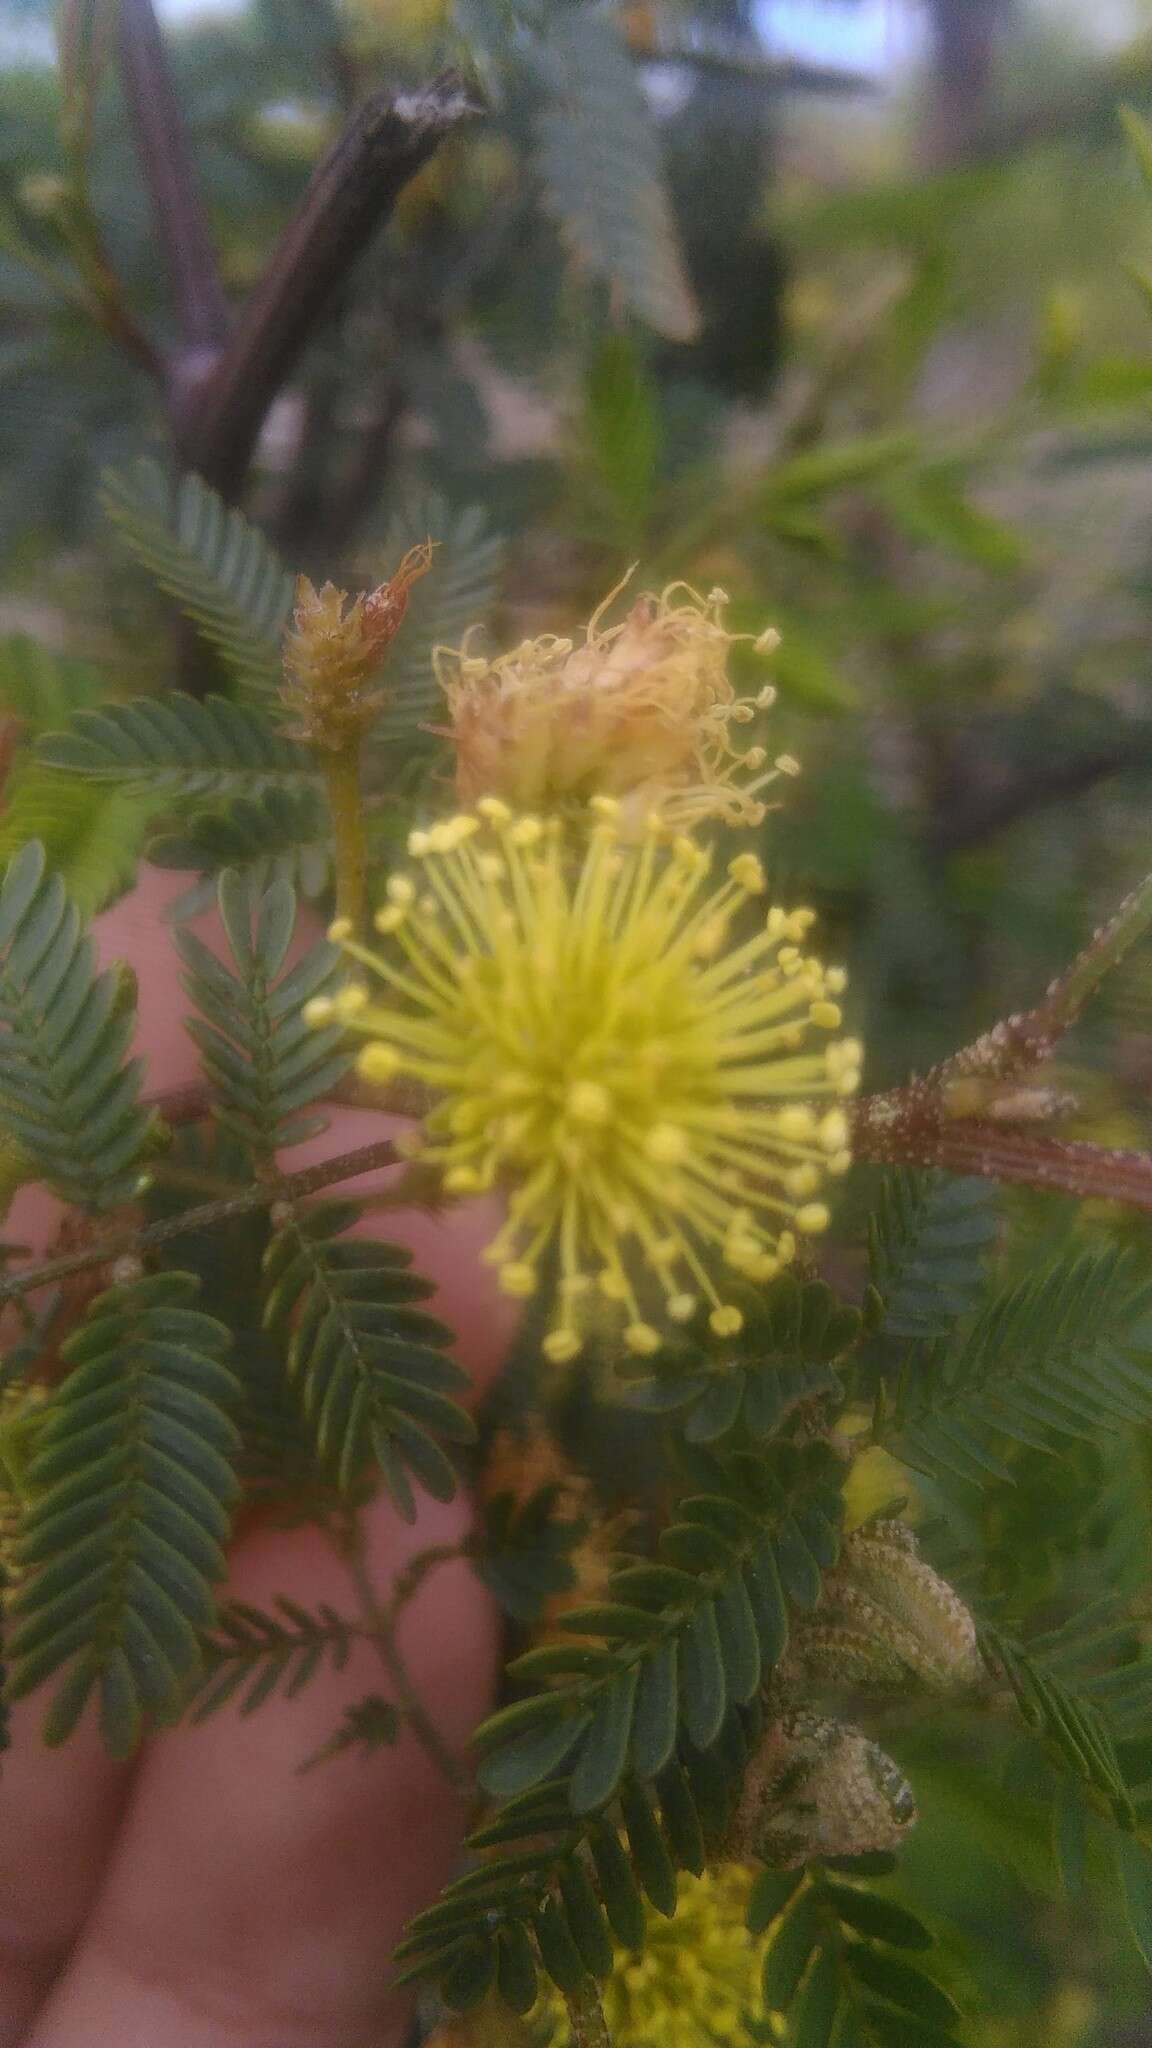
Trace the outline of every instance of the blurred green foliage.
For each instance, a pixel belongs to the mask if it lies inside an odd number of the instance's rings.
[[[929,174],[871,91],[774,67],[741,9],[613,13],[573,1],[515,14],[496,5],[257,0],[244,11],[173,31],[170,56],[225,292],[239,306],[352,99],[382,82],[414,87],[445,57],[468,66],[488,104],[406,189],[391,225],[348,280],[268,419],[245,508],[293,571],[378,576],[425,530],[445,546],[407,632],[406,788],[436,772],[428,651],[475,620],[501,645],[538,630],[570,631],[635,563],[635,588],[722,584],[739,628],[780,628],[774,736],[808,771],[766,838],[775,874],[803,880],[847,958],[872,1089],[893,1084],[1036,995],[1149,863],[1152,376],[1152,212],[1144,189],[1152,57],[1138,45],[1117,70],[1050,48],[1046,75],[1063,89],[1028,98],[1023,51],[977,158]],[[165,393],[115,328],[123,307],[164,357],[180,359],[181,328],[115,75],[110,11],[71,0],[62,72],[27,56],[0,76],[0,539],[6,567],[0,670],[6,773],[0,855],[36,835],[88,910],[118,893],[157,818],[161,860],[252,863],[321,893],[329,877],[309,796],[237,786],[233,811],[172,810],[162,791],[74,777],[29,744],[86,712],[188,676],[189,649],[140,564],[208,630],[215,680],[255,701],[273,666],[287,583],[189,482],[173,508],[140,457],[167,457]],[[915,1781],[924,1819],[905,1857],[905,1882],[976,1990],[971,2040],[993,2048],[1144,2040],[1152,1998],[1123,1916],[1149,1955],[1152,1887],[1143,1863],[1071,1804],[1056,1836],[1041,1767],[999,1732],[970,1769],[973,1734],[896,1722],[884,1735]],[[939,1473],[916,1484],[943,1570],[963,1549],[980,1602],[1008,1631],[1053,1626],[1112,1592],[1143,1635],[1152,1544],[1152,1438],[1132,1429],[1044,1455],[1017,1443],[975,1496]],[[1147,1147],[1152,1076],[1152,967],[1124,965],[1061,1057],[1081,1136]],[[1008,1201],[1016,1275],[1070,1244],[1147,1259],[1147,1224],[1114,1205],[1015,1192]],[[187,797],[218,793],[204,751],[188,761]],[[101,300],[92,223],[117,284]]]

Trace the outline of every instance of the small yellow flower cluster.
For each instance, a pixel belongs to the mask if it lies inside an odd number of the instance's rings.
[[[716,1335],[736,1334],[743,1314],[717,1287],[716,1269],[764,1283],[796,1255],[797,1237],[821,1232],[829,1221],[821,1186],[850,1163],[844,1101],[858,1086],[861,1046],[840,1033],[843,977],[804,950],[813,913],[765,906],[766,879],[756,856],[742,852],[716,877],[711,854],[653,813],[640,848],[630,845],[616,800],[598,796],[574,845],[560,820],[516,815],[498,798],[410,836],[413,871],[392,876],[376,925],[385,945],[367,948],[341,923],[332,934],[379,988],[377,997],[362,980],[308,1007],[317,1026],[339,1017],[366,1040],[358,1071],[379,1085],[402,1073],[423,1082],[437,1097],[416,1143],[451,1195],[506,1190],[508,1218],[486,1251],[509,1295],[531,1296],[550,1252],[558,1255],[557,1306],[543,1349],[557,1363],[580,1352],[595,1303],[611,1305],[633,1354],[653,1354],[663,1340],[647,1309],[658,1300],[672,1324],[689,1322],[705,1303]]]
[[[750,1937],[744,1924],[753,1875],[747,1866],[732,1864],[698,1877],[680,1876],[676,1917],[672,1922],[648,1910],[644,1954],[620,1952],[600,1992],[609,2038],[621,2048],[702,2048],[702,2044],[747,2041],[747,2020],[761,2012],[760,1981],[767,1936]],[[533,2012],[530,2026],[542,2048],[567,2048],[571,2036],[562,2000],[549,1989]]]
[[[729,633],[721,621],[728,597],[718,589],[702,598],[683,583],[638,599],[621,623],[607,628],[599,622],[619,591],[613,591],[589,621],[582,646],[551,634],[528,640],[491,662],[462,649],[437,649],[437,672],[448,701],[456,756],[458,797],[468,806],[484,795],[499,795],[518,810],[552,809],[586,801],[595,794],[616,795],[637,825],[654,804],[670,823],[688,827],[714,818],[745,827],[760,822],[766,810],[762,792],[781,777],[798,773],[798,763],[784,753],[771,762],[763,746],[735,747],[731,727],[749,724],[775,700],[770,685],[751,699],[737,698],[727,673],[729,649],[742,638],[767,655],[779,640],[771,629],[757,637]]]

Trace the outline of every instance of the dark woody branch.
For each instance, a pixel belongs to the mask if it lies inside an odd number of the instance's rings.
[[[124,85],[143,173],[157,221],[158,238],[171,276],[180,338],[168,368],[169,404],[177,456],[231,501],[240,494],[267,411],[337,298],[340,288],[377,230],[385,224],[402,189],[460,123],[477,111],[456,74],[446,73],[422,91],[374,93],[352,113],[343,132],[314,174],[299,208],[279,240],[262,277],[229,335],[229,313],[197,187],[195,169],[151,0],[120,0],[120,45]]]
[[[242,485],[267,411],[331,306],[335,295],[376,231],[386,222],[401,190],[449,134],[477,111],[455,74],[446,74],[423,91],[375,94],[365,100],[314,175],[295,218],[288,224],[209,381],[196,392],[176,424],[177,450],[184,460],[227,498],[234,498]]]
[[[178,388],[224,344],[229,324],[228,308],[203,211],[180,105],[174,89],[151,0],[120,0],[120,53],[124,89],[141,166],[156,218],[158,238],[171,277],[179,339],[176,359],[170,367]]]

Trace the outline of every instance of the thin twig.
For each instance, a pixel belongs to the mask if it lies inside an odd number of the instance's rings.
[[[398,1163],[392,1140],[380,1140],[267,1184],[252,1187],[235,1196],[186,1209],[178,1215],[105,1239],[76,1251],[0,1277],[0,1304],[98,1265],[114,1262],[125,1254],[139,1254],[189,1232],[224,1223],[278,1203],[298,1200],[340,1183]]]
[[[1152,1209],[1152,1154],[1064,1139],[1010,1126],[1028,1121],[1023,1104],[1030,1090],[1016,1086],[1034,1076],[1037,1107],[1044,1111],[1047,1092],[1040,1070],[1105,977],[1152,928],[1152,879],[1149,875],[1124,900],[1034,1007],[1003,1019],[928,1072],[895,1089],[861,1099],[853,1111],[853,1151],[858,1158],[887,1163],[930,1166],[1067,1192],[1077,1197],[1108,1196],[1141,1209]]]
[[[1127,771],[1148,769],[1147,757],[1139,751],[1135,734],[1131,746],[1102,749],[1066,762],[1039,762],[1003,784],[984,788],[968,777],[944,809],[930,835],[932,850],[940,855],[963,851],[1041,809],[1074,798]]]
[[[450,1786],[459,1790],[467,1781],[466,1772],[436,1727],[413,1682],[397,1641],[394,1613],[382,1602],[372,1581],[366,1558],[362,1525],[358,1519],[349,1526],[341,1548],[372,1641],[394,1690],[396,1703],[422,1747]]]
[[[1115,1200],[1142,1211],[1152,1211],[1152,1154],[1010,1129],[977,1118],[943,1123],[909,1114],[906,1093],[899,1114],[886,1123],[876,1120],[875,1111],[882,1098],[865,1098],[858,1106],[853,1131],[853,1156],[873,1163],[942,1168],[950,1172],[1062,1192],[1080,1200],[1092,1197]]]

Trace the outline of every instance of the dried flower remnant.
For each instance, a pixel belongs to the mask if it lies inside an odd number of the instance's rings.
[[[768,655],[779,637],[730,634],[722,622],[728,597],[718,589],[702,597],[683,584],[672,584],[660,594],[639,597],[622,623],[605,628],[600,621],[619,591],[613,591],[589,621],[582,646],[548,634],[528,641],[491,662],[462,649],[437,649],[437,672],[449,704],[456,755],[458,796],[465,805],[494,794],[521,810],[583,804],[596,792],[621,798],[637,826],[655,805],[670,823],[688,827],[710,818],[748,827],[765,815],[764,792],[781,777],[797,773],[797,763],[787,754],[770,761],[764,747],[734,745],[732,727],[748,725],[775,700],[770,685],[750,699],[737,697],[727,673],[729,649],[741,639]]]
[[[598,1303],[618,1318],[628,1350],[648,1356],[663,1342],[648,1310],[673,1324],[689,1322],[706,1303],[714,1333],[735,1334],[744,1319],[719,1278],[726,1271],[762,1283],[796,1255],[797,1236],[822,1232],[829,1218],[820,1189],[849,1164],[846,1100],[858,1086],[861,1046],[839,1034],[844,977],[803,950],[814,914],[763,906],[767,882],[755,855],[739,854],[716,879],[708,852],[652,817],[640,849],[623,840],[619,804],[599,797],[573,853],[560,821],[516,816],[496,798],[410,837],[413,872],[392,876],[376,926],[387,945],[367,949],[339,922],[332,933],[370,978],[308,1007],[317,1026],[340,1014],[366,1040],[358,1070],[371,1083],[408,1073],[437,1097],[415,1142],[451,1195],[503,1188],[508,1218],[486,1251],[509,1295],[531,1296],[547,1252],[558,1259],[558,1304],[543,1349],[557,1363],[576,1356]]]
[[[311,746],[336,751],[367,731],[380,710],[381,692],[372,679],[406,614],[411,585],[430,570],[434,544],[426,541],[408,551],[392,576],[371,592],[351,598],[328,581],[318,591],[306,577],[299,577],[292,623],[284,643],[285,680],[281,690],[282,701],[298,718],[295,734]]]

